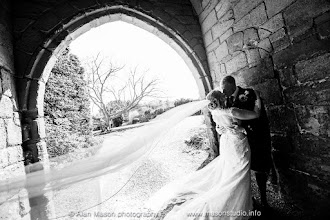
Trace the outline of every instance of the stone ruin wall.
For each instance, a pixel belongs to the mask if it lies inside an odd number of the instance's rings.
[[[330,103],[330,2],[325,0],[205,0],[201,1],[193,0],[192,2],[199,17],[202,29],[210,70],[214,83],[214,87],[218,87],[221,78],[227,75],[234,75],[239,85],[255,88],[260,91],[266,102],[268,114],[271,122],[272,144],[274,160],[280,175],[280,184],[282,193],[296,199],[301,207],[307,206],[311,209],[311,204],[325,208],[329,206],[330,190],[330,127],[329,123]]]

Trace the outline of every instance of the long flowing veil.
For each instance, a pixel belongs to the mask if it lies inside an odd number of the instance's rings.
[[[106,174],[115,173],[126,168],[133,163],[137,163],[137,169],[140,160],[147,157],[150,152],[155,148],[158,139],[184,118],[191,115],[205,107],[210,102],[207,100],[202,100],[188,103],[169,110],[132,133],[130,137],[126,137],[125,141],[121,145],[113,147],[108,146],[112,144],[105,141],[93,156],[83,159],[60,168],[45,169],[30,173],[0,182],[0,207],[15,200],[28,197],[30,202],[30,206],[38,206],[38,203],[47,202],[37,198],[45,196],[50,199],[53,191],[60,190],[64,190],[71,187],[76,187],[78,191],[75,193],[79,194],[79,191],[86,191],[91,190],[90,197],[85,199],[90,201],[90,206],[85,209],[98,207],[96,206],[104,201],[101,187],[94,187],[97,180]],[[65,216],[70,216],[71,211],[80,212],[75,207],[74,201],[71,207],[61,207],[61,213],[68,213],[62,216],[54,216],[57,218]],[[108,197],[116,196],[116,193],[122,189],[130,180],[130,178],[124,178],[120,187],[113,190],[112,195]],[[25,168],[31,170],[35,169],[38,170],[37,166],[42,166],[42,161]],[[26,192],[18,196],[12,196],[23,190]],[[106,183],[111,189],[111,179]],[[57,160],[61,160],[60,156]],[[134,176],[133,172],[130,176]]]

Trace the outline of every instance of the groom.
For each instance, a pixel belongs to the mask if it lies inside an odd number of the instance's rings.
[[[227,107],[235,107],[248,110],[255,111],[259,113],[259,117],[251,120],[242,121],[242,127],[246,129],[249,144],[251,151],[251,168],[255,173],[257,183],[261,197],[261,202],[263,207],[267,208],[268,206],[266,194],[266,185],[268,174],[270,170],[272,165],[271,148],[271,144],[270,131],[269,124],[264,105],[260,99],[257,99],[256,91],[252,89],[245,89],[240,87],[236,85],[235,79],[231,76],[225,76],[220,85],[223,93],[227,96]]]

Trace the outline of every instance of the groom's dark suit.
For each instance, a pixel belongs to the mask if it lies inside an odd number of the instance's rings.
[[[269,123],[265,109],[264,105],[261,101],[261,107],[260,114],[259,118],[250,120],[242,120],[242,127],[244,127],[247,133],[248,141],[250,146],[251,152],[251,169],[255,171],[268,172],[270,169],[272,164],[271,153],[271,141],[270,134]],[[232,104],[230,102],[231,107],[235,107],[239,108],[253,111],[255,106],[255,102],[257,98],[254,89],[244,89],[238,86],[237,85],[238,91],[233,98]]]

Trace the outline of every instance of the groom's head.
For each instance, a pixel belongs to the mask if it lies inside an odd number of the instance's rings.
[[[236,89],[236,85],[234,77],[230,76],[227,76],[223,78],[220,86],[222,91],[226,96],[230,96],[234,93]]]

